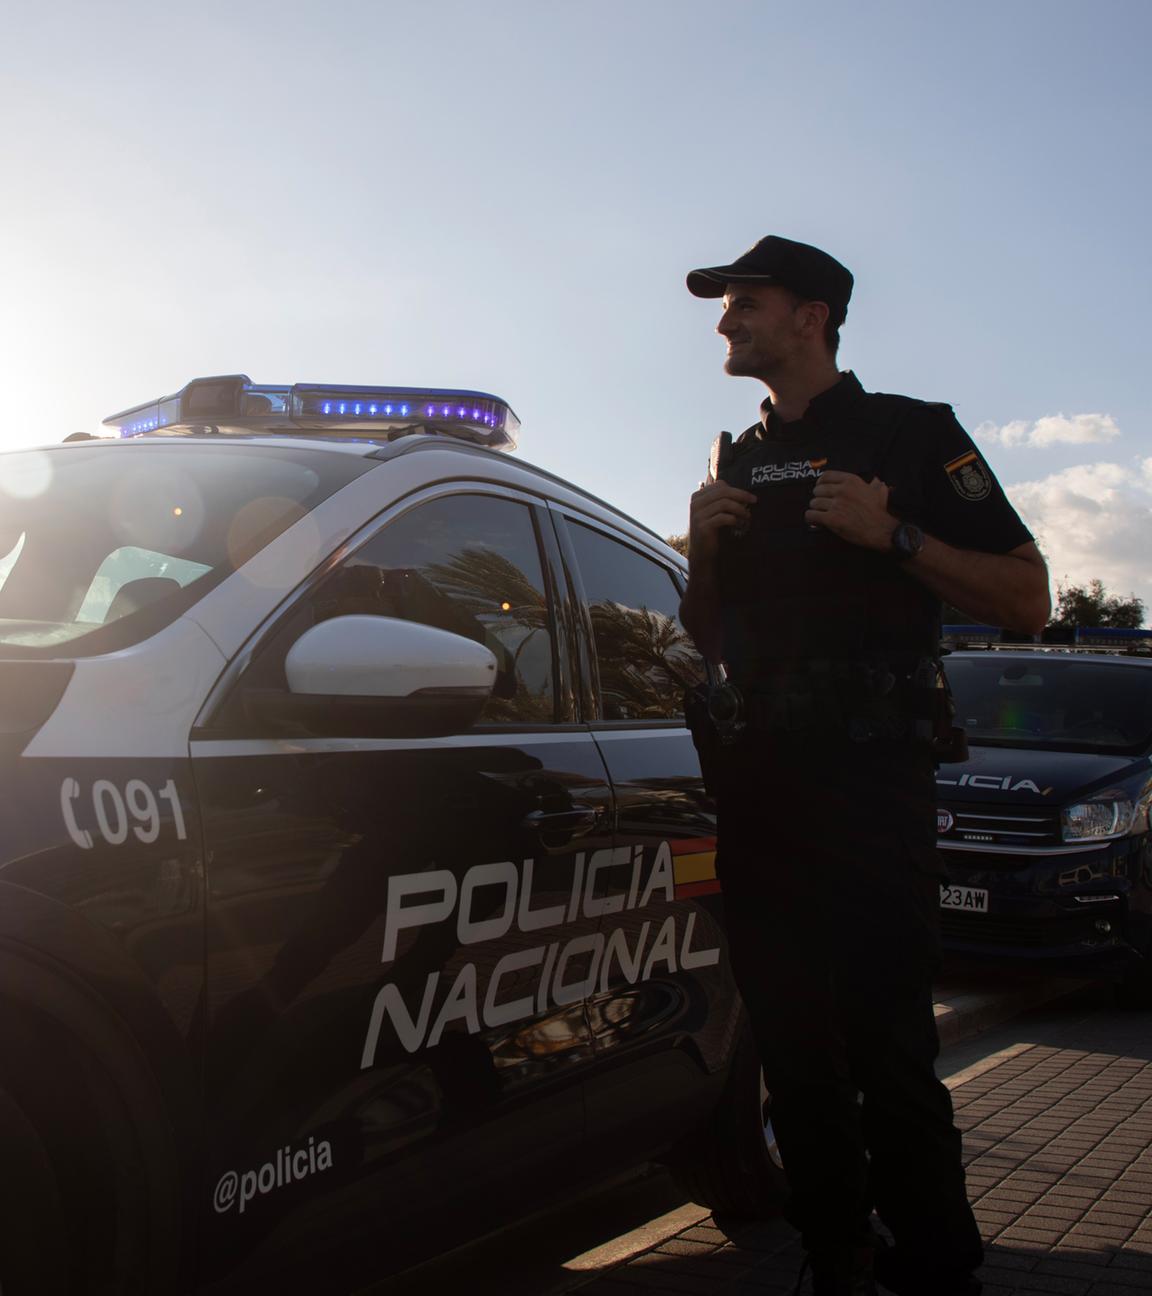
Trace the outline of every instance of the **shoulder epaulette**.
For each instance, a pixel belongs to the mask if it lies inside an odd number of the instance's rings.
[[[895,412],[900,409],[909,410],[918,409],[938,411],[953,413],[953,408],[950,403],[929,401],[900,394],[876,392],[868,392],[865,397],[870,401],[879,403]]]

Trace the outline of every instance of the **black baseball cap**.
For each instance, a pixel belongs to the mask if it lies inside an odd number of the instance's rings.
[[[703,298],[718,298],[724,295],[727,284],[743,282],[774,283],[789,289],[810,301],[824,301],[828,306],[832,323],[837,327],[844,321],[854,282],[851,272],[827,253],[809,245],[770,235],[760,240],[731,264],[692,270],[687,277],[687,287],[693,295]]]

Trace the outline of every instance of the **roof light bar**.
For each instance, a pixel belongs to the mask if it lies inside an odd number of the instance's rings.
[[[307,384],[273,386],[253,384],[246,374],[194,379],[179,392],[104,418],[104,425],[118,430],[122,438],[151,434],[189,434],[211,432],[354,436],[358,439],[387,441],[417,431],[440,432],[496,449],[513,450],[520,422],[506,402],[490,394],[468,390]]]

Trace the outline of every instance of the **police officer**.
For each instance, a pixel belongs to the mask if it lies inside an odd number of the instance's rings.
[[[760,379],[769,390],[759,416],[692,498],[683,621],[708,659],[725,664],[741,702],[718,785],[718,867],[723,880],[732,964],[751,1019],[772,1099],[772,1115],[816,1294],[865,1296],[880,1284],[901,1296],[978,1293],[982,1246],[968,1201],[950,1098],[932,1069],[938,1050],[930,986],[938,961],[939,862],[935,849],[935,763],[950,722],[937,660],[942,599],[984,622],[1038,633],[1050,614],[1043,557],[949,406],[866,392],[852,372],[839,373],[835,357],[854,278],[842,264],[814,247],[769,235],[729,265],[693,270],[686,281],[694,296],[723,299],[718,331],[727,342],[726,372]],[[884,1247],[868,1223],[874,1208],[894,1238]]]

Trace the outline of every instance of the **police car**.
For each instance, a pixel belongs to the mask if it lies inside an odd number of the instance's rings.
[[[482,392],[260,384],[228,375],[107,418],[113,436],[0,455],[0,716],[5,794],[0,844],[0,1123],[6,1208],[0,1212],[0,1286],[5,1294],[253,1290],[256,1274],[318,1272],[313,1291],[402,1268],[629,1165],[670,1158],[697,1199],[727,1209],[764,1209],[783,1186],[765,1129],[759,1074],[725,956],[711,803],[705,797],[680,698],[704,670],[676,617],[684,564],[658,537],[593,496],[508,456],[518,425],[507,403]]]
[[[938,772],[938,842],[949,879],[940,896],[945,947],[966,958],[1022,960],[1087,973],[1104,971],[1118,975],[1120,1000],[1136,1005],[1152,1005],[1152,835],[1148,829],[1152,797],[1152,632],[1080,631],[1075,643],[1026,646],[1001,643],[999,634],[980,627],[954,627],[949,638],[959,647],[943,660],[956,705],[956,722],[966,733],[971,753],[965,762],[942,765]]]

